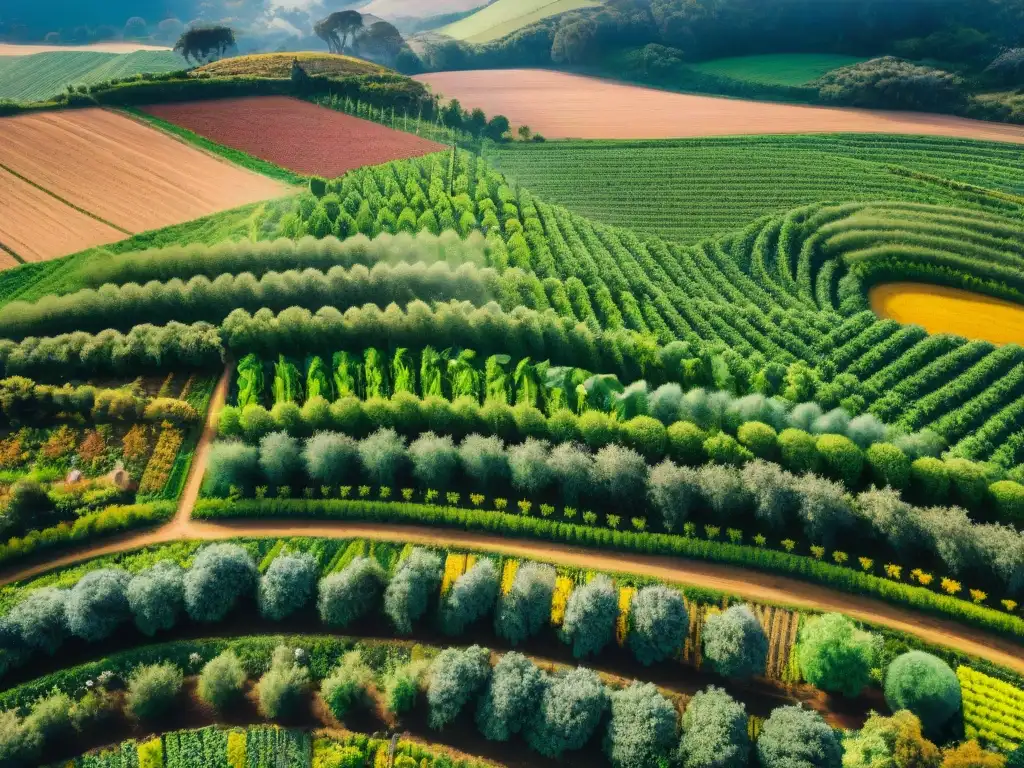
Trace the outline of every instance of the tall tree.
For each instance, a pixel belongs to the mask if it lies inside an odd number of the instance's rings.
[[[194,59],[197,63],[211,60],[215,57],[222,56],[236,45],[233,31],[229,28],[224,26],[213,26],[209,27],[194,27],[185,31],[180,37],[173,49],[182,55],[188,61]]]

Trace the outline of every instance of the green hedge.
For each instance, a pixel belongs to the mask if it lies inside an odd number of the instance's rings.
[[[1019,639],[1024,637],[1024,619],[914,586],[896,582],[805,557],[768,549],[654,533],[635,533],[563,523],[505,513],[413,504],[347,500],[221,500],[205,499],[199,501],[192,517],[199,519],[309,518],[387,523],[415,523],[526,538],[538,538],[578,545],[690,558],[730,564],[797,577],[850,593],[874,597]]]

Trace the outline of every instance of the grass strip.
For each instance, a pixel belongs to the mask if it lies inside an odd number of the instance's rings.
[[[28,178],[20,174],[6,165],[0,164],[0,168],[15,177],[48,195],[74,210],[95,220],[128,236],[132,236],[134,233],[119,226],[89,211],[78,206],[48,189],[40,185]]]
[[[1,240],[0,242],[0,251],[1,251],[9,255],[21,264],[27,263],[19,254],[9,247],[5,245]]]
[[[239,150],[225,146],[210,140],[192,131],[149,114],[135,107],[122,107],[125,113],[199,148],[239,166],[281,182],[291,185],[305,185],[308,181],[308,177],[293,172],[287,169]]]
[[[750,546],[655,533],[633,533],[559,522],[507,513],[405,503],[346,500],[315,500],[293,499],[237,500],[201,499],[193,512],[194,519],[312,519],[412,523],[496,534],[507,537],[532,538],[581,546],[672,556],[730,564],[761,571],[788,575],[850,593],[873,597],[1018,639],[1024,637],[1024,620],[1016,616],[917,587],[793,554]]]

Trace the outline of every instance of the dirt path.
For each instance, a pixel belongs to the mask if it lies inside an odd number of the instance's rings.
[[[1024,127],[936,114],[798,105],[676,93],[603,79],[544,70],[524,69],[441,72],[415,76],[445,98],[457,98],[465,108],[481,108],[488,114],[504,114],[514,127],[525,124],[548,138],[611,139],[648,139],[761,134],[831,133],[836,132],[929,135],[1024,143]]]
[[[177,512],[170,523],[148,532],[116,537],[105,542],[21,569],[0,571],[0,586],[93,558],[180,539],[220,540],[243,536],[280,538],[298,535],[331,538],[362,538],[378,540],[399,540],[416,544],[453,547],[522,557],[581,568],[636,574],[670,582],[714,589],[746,599],[826,612],[841,612],[859,620],[911,634],[927,642],[973,655],[1024,674],[1024,655],[1020,643],[946,619],[895,606],[874,598],[844,593],[788,577],[749,570],[741,567],[673,557],[596,550],[534,540],[416,526],[367,523],[329,523],[313,521],[258,521],[202,522],[190,518],[198,497],[216,427],[216,419],[226,400],[231,370],[229,365],[217,384]]]

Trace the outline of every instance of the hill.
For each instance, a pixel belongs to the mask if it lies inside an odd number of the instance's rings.
[[[65,90],[67,86],[91,85],[140,74],[170,72],[187,68],[185,60],[173,51],[139,51],[123,54],[88,51],[53,51],[24,56],[0,58],[0,99],[30,102],[50,99]]]
[[[527,26],[566,12],[582,8],[602,5],[594,0],[498,0],[474,14],[439,30],[440,33],[456,39],[472,43],[484,43],[505,37]]]
[[[289,78],[293,60],[298,59],[308,75],[353,75],[378,74],[390,71],[385,67],[362,59],[334,54],[309,52],[305,53],[293,53],[289,52],[251,55],[223,59],[197,68],[194,73],[222,77],[245,76],[255,76],[273,78]]]

